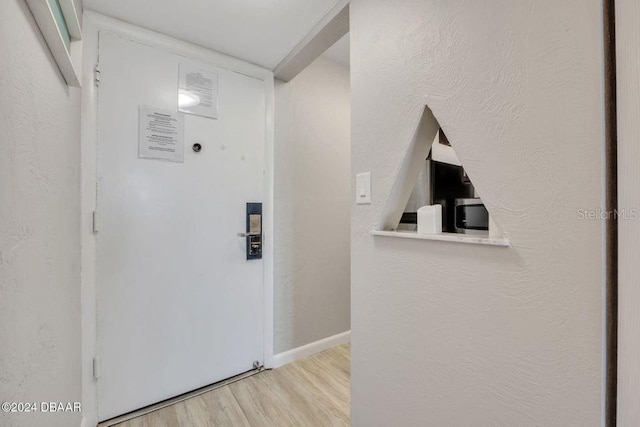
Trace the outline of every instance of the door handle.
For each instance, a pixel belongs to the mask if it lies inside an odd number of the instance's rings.
[[[245,238],[253,236],[259,236],[262,234],[260,233],[254,233],[248,232],[244,232],[242,233],[237,233],[237,236],[240,237]]]
[[[262,229],[262,203],[247,203],[246,208],[246,232],[236,234],[239,236],[246,239],[246,259],[249,260],[261,259],[262,257],[263,242]]]

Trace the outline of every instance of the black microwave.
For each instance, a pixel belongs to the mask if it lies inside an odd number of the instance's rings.
[[[454,223],[456,233],[487,235],[489,228],[489,214],[480,198],[466,198],[462,199],[455,199],[454,210]]]

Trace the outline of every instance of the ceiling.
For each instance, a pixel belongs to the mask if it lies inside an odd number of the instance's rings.
[[[343,65],[348,68],[350,67],[350,42],[349,33],[347,33],[323,54],[323,57]]]
[[[84,8],[96,11],[136,25],[172,36],[270,69],[274,68],[339,0],[155,0],[83,0]]]

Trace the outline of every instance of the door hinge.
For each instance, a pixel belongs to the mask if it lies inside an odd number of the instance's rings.
[[[93,358],[93,378],[96,380],[100,379],[101,371],[100,357],[97,356]]]
[[[99,64],[96,64],[94,67],[94,77],[95,85],[98,86],[100,85],[100,73],[101,73],[100,69]]]
[[[93,232],[96,233],[99,231],[100,225],[100,215],[98,211],[93,211]]]

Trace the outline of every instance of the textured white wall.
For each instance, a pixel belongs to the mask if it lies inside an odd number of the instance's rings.
[[[288,84],[276,80],[275,97],[275,291],[275,353],[280,353],[346,331],[350,329],[350,130],[350,94],[349,71],[346,67],[320,57]]]
[[[640,3],[633,0],[616,0],[617,53],[618,141],[619,207],[622,213],[619,219],[619,329],[618,382],[618,427],[631,427],[640,425],[640,310],[640,270],[637,265],[640,255],[640,220],[637,216],[640,212],[640,191],[637,186],[640,179],[640,147],[638,143],[640,132],[640,70],[640,26]]]
[[[602,222],[579,220],[578,209],[595,209],[603,205],[603,79],[601,6],[599,0],[470,2],[461,0],[353,0],[351,4],[352,174],[372,171],[373,205],[352,207],[352,418],[354,426],[600,426],[602,409]],[[371,236],[367,233],[377,223],[425,104],[433,110],[495,220],[511,237],[512,249]]]
[[[67,87],[24,1],[20,0],[5,0],[0,3],[0,135],[0,402],[81,401],[80,358],[79,209],[80,91]],[[0,414],[0,426],[79,426],[81,414]]]

